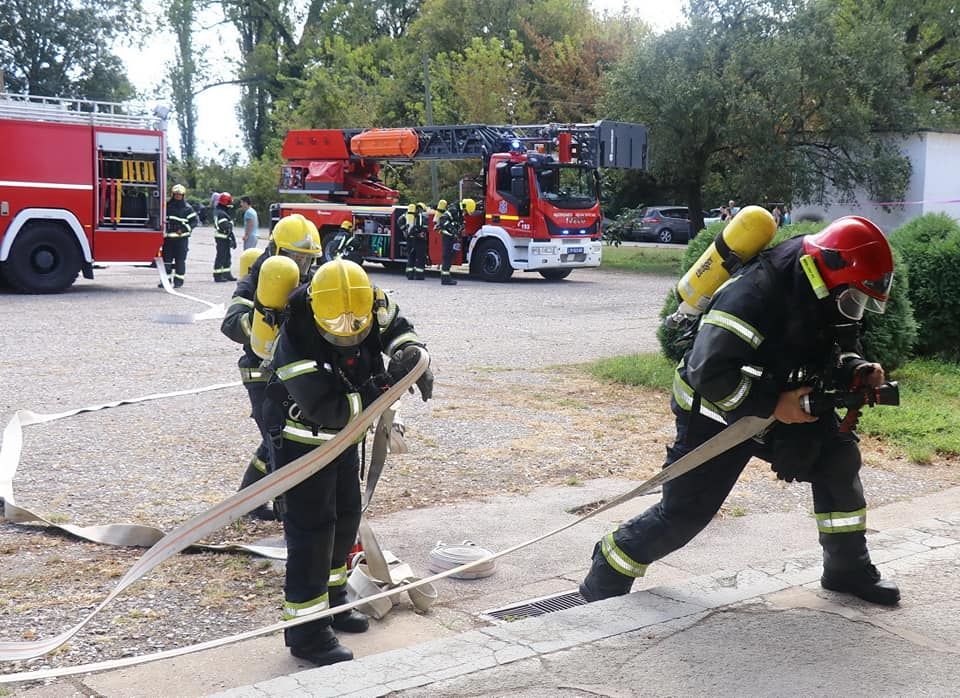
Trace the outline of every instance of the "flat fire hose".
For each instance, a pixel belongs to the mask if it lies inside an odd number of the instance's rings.
[[[548,532],[495,553],[416,581],[319,612],[226,637],[172,650],[64,668],[0,675],[0,684],[59,677],[108,670],[171,658],[247,640],[356,608],[361,605],[410,591],[507,555],[549,538],[599,514],[658,488],[761,432],[773,422],[773,418],[744,417],[635,488],[592,511]],[[124,589],[173,554],[186,546],[190,537],[234,520],[272,496],[279,494],[330,462],[337,453],[371,424],[376,415],[388,408],[427,367],[426,355],[421,353],[421,359],[411,373],[377,400],[355,420],[324,446],[287,465],[248,489],[258,491],[247,495],[244,490],[187,522],[153,547],[126,574],[107,598],[77,626],[47,641],[0,643],[0,661],[9,661],[40,656],[60,646],[81,629],[91,618]],[[279,476],[294,479],[281,481]]]
[[[381,413],[387,409],[410,388],[430,364],[427,353],[418,349],[419,360],[411,371],[322,446],[293,461],[182,524],[158,541],[130,568],[104,600],[76,625],[53,638],[22,642],[0,642],[0,661],[26,660],[46,654],[61,646],[80,631],[88,622],[122,592],[167,559],[213,532],[234,521],[255,508],[277,497],[328,465],[346,448],[357,441]],[[256,631],[251,637],[330,615],[324,611]],[[27,672],[28,676],[20,673],[0,676],[0,683],[38,679],[43,672]],[[71,667],[45,675],[53,676],[83,673],[90,670]]]
[[[23,443],[23,427],[54,421],[79,414],[176,396],[197,394],[242,385],[239,381],[188,390],[156,394],[95,405],[58,413],[41,414],[28,410],[18,410],[9,421],[3,431],[3,437],[0,449],[0,509],[8,522],[16,524],[40,522],[84,540],[96,543],[119,546],[150,547],[167,535],[159,528],[139,524],[117,523],[89,526],[81,526],[55,522],[46,517],[16,503],[13,483],[20,461]],[[204,544],[194,543],[193,548],[217,551],[240,551],[275,559],[285,559],[285,547],[229,543],[221,544]]]
[[[225,307],[223,303],[217,304],[174,290],[165,269],[165,264],[162,258],[157,257],[154,261],[159,273],[161,282],[164,289],[168,294],[201,303],[207,306],[207,310],[199,313],[183,314],[159,314],[154,317],[155,321],[164,323],[181,324],[190,324],[198,320],[215,319],[222,319],[225,314]]]

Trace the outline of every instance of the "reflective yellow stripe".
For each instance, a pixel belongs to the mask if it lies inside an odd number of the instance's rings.
[[[312,600],[305,602],[297,602],[285,601],[283,608],[283,620],[289,620],[325,610],[329,607],[328,594],[325,593],[320,596]]]
[[[819,532],[827,534],[866,531],[866,507],[859,510],[851,512],[836,512],[816,513],[817,524]]]
[[[304,424],[290,420],[286,420],[282,433],[284,438],[299,443],[310,445],[318,445],[330,440],[335,437],[338,431],[334,430],[318,429],[316,435],[312,428]]]
[[[412,343],[421,344],[418,336],[413,332],[407,332],[400,335],[396,338],[392,340],[386,350],[387,355],[392,355],[401,344]]]
[[[734,409],[740,405],[749,393],[752,386],[752,380],[746,376],[742,376],[741,380],[737,387],[729,396],[717,401],[716,405],[724,411],[729,411]]]
[[[496,216],[499,220],[514,221],[519,220],[520,217],[516,215],[489,214],[486,214],[486,220],[493,220]]]
[[[300,360],[281,367],[276,371],[278,377],[282,380],[288,380],[295,377],[309,373],[317,372],[317,365],[316,361],[310,360]]]
[[[267,470],[266,463],[255,455],[251,460],[249,465],[261,473],[266,474]]]
[[[328,585],[330,587],[346,585],[348,576],[346,564],[344,566],[336,568],[330,570]]]
[[[349,421],[353,421],[363,410],[361,397],[359,393],[348,393],[346,396],[350,411]]]
[[[254,382],[265,382],[269,380],[270,376],[270,372],[257,368],[240,368],[240,372],[243,383]]]
[[[720,327],[729,331],[749,344],[752,348],[756,349],[763,341],[763,335],[748,323],[729,313],[717,310],[712,310],[703,318],[703,323],[710,324]]]
[[[638,563],[633,560],[616,545],[612,532],[603,537],[601,544],[601,551],[610,566],[620,573],[627,576],[634,577],[641,577],[645,574],[648,564]]]

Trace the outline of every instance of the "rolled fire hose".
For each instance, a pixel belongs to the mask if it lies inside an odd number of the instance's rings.
[[[47,641],[15,642],[0,642],[0,662],[33,658],[50,652],[69,640],[117,595],[166,559],[209,532],[237,519],[245,513],[283,492],[325,466],[344,448],[357,439],[364,430],[411,386],[428,366],[428,356],[422,351],[420,360],[411,372],[387,391],[325,445],[292,462],[251,486],[187,521],[156,544],[130,569],[104,601],[74,627]],[[687,454],[643,483],[592,511],[539,536],[454,568],[355,601],[289,620],[226,637],[175,649],[77,666],[0,675],[0,684],[37,680],[108,670],[170,658],[227,645],[280,631],[429,585],[436,581],[481,566],[558,534],[599,514],[645,494],[697,467],[716,454],[721,437],[727,436],[724,450],[753,436],[771,423],[772,418],[746,417]]]

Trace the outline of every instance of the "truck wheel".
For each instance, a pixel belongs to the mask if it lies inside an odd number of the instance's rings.
[[[79,248],[68,229],[52,224],[31,225],[18,234],[4,267],[4,275],[11,285],[23,292],[41,294],[62,292],[74,282],[81,268],[81,256]]]
[[[564,279],[569,276],[572,270],[570,269],[545,269],[538,272],[543,278],[552,281],[558,281]]]
[[[500,240],[492,239],[481,243],[475,255],[475,261],[471,269],[485,281],[498,282],[503,282],[509,279],[513,273],[506,250]]]

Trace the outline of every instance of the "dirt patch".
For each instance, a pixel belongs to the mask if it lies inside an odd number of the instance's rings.
[[[438,386],[442,398],[426,406],[414,406],[407,418],[410,453],[390,458],[369,513],[373,519],[402,509],[426,507],[508,493],[525,494],[542,485],[571,485],[602,476],[643,481],[657,472],[675,432],[666,393],[597,382],[573,367],[560,369],[474,371],[452,384]],[[282,593],[283,565],[238,554],[186,553],[167,562],[112,603],[69,643],[48,657],[0,666],[4,673],[143,654],[217,638],[276,622]],[[47,638],[75,624],[107,594],[143,551],[86,544],[39,526],[17,526],[0,523],[0,636],[11,641]],[[239,476],[236,464],[247,446],[232,446],[237,457],[199,473],[182,473],[175,465],[193,457],[176,438],[155,442],[152,448],[177,449],[175,458],[147,458],[142,454],[130,454],[130,462],[172,464],[170,471],[124,468],[118,486],[139,501],[128,517],[138,522],[170,527],[229,493]],[[960,484],[958,463],[944,461],[921,467],[911,463],[893,447],[864,438],[864,482],[872,506]],[[811,508],[808,486],[779,483],[765,463],[752,462],[721,512],[721,517]],[[106,496],[94,482],[85,492],[63,492],[70,472],[57,477],[26,471],[30,502],[68,519],[93,523],[118,495]],[[214,541],[252,541],[283,537],[279,523],[243,520],[218,533]],[[194,483],[195,494],[190,506],[171,497],[169,487],[145,487],[144,478],[180,478]],[[103,417],[124,424],[140,408]],[[62,452],[53,437],[37,445],[39,451]],[[91,476],[77,460],[77,488]],[[225,444],[205,443],[194,448],[224,451]],[[70,437],[73,428],[67,419],[58,435]],[[204,404],[184,404],[180,408],[204,410]],[[77,439],[91,430],[76,428]]]

